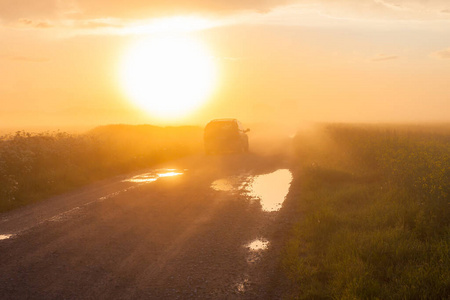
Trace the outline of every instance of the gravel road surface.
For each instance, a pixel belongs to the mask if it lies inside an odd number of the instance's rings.
[[[48,200],[0,215],[0,299],[278,299],[279,292],[274,280],[282,236],[289,223],[280,208],[292,178],[286,162],[278,158],[271,158],[248,155],[195,156],[139,172],[106,180]],[[279,203],[263,204],[264,188],[269,188],[272,198],[278,198]]]

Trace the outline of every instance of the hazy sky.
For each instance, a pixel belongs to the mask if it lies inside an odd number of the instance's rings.
[[[217,1],[197,0],[154,1],[140,0],[117,1],[95,0],[0,0],[0,127],[85,125],[90,126],[112,123],[202,124],[215,117],[236,117],[246,122],[348,121],[352,122],[431,121],[450,121],[450,2],[446,0],[302,0],[298,1],[224,0]],[[207,103],[189,116],[173,121],[155,120],[133,106],[120,87],[118,65],[132,43],[146,35],[160,34],[166,31],[181,31],[202,41],[210,50],[219,69],[218,85]],[[163,19],[175,16],[190,22],[166,26]]]

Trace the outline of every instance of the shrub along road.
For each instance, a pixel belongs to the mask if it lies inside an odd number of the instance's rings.
[[[278,252],[281,247],[281,234],[288,225],[282,212],[264,212],[259,202],[251,199],[238,189],[245,189],[245,179],[258,174],[270,173],[283,166],[279,159],[262,158],[254,155],[228,155],[230,156],[192,157],[159,167],[177,170],[149,170],[142,175],[136,174],[118,177],[82,188],[82,189],[0,215],[0,270],[0,299],[129,299],[250,298],[277,298],[277,288],[271,284],[276,273]],[[213,181],[223,178],[234,178],[232,183],[218,182],[228,187],[210,188]],[[256,240],[254,250],[248,244]]]

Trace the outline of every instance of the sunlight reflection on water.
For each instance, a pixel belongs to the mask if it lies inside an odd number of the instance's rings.
[[[0,240],[3,240],[11,238],[13,235],[14,234],[0,234]]]
[[[269,243],[269,241],[261,239],[257,239],[245,246],[250,249],[249,250],[253,251],[257,251],[264,250],[268,249]]]
[[[178,176],[184,174],[185,169],[184,171],[173,169],[159,169],[152,172],[146,173],[134,176],[131,178],[122,181],[125,181],[123,182],[144,183],[148,183],[153,182],[159,179],[159,178],[168,177]]]
[[[292,179],[292,173],[287,169],[281,169],[269,174],[259,175],[252,178],[247,188],[247,195],[251,197],[260,199],[261,206],[263,211],[269,212],[276,211],[280,210],[282,205],[289,190]]]
[[[242,178],[236,177],[232,177],[228,178],[224,178],[216,180],[211,184],[211,188],[217,191],[233,192],[236,191],[241,190],[244,185],[242,181],[246,182],[247,179],[242,180]]]
[[[171,172],[163,173],[159,173],[157,174],[159,178],[160,177],[169,177],[181,175],[184,173],[180,172],[170,171]]]
[[[268,174],[252,176],[247,176],[241,177],[237,176],[219,179],[211,183],[211,188],[217,191],[232,192],[238,192],[240,191],[251,198],[255,199],[259,199],[263,211],[270,212],[280,210],[289,190],[292,179],[292,173],[287,169],[280,169],[276,171]]]
[[[249,251],[249,252],[246,259],[248,264],[252,264],[256,263],[261,260],[263,251],[267,250],[269,246],[270,242],[268,240],[264,239],[256,239],[248,244],[244,245]]]

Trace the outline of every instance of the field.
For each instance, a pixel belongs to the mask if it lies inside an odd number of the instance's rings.
[[[149,125],[134,126],[122,125],[112,125],[96,128],[84,134],[77,135],[60,132],[35,133],[21,132],[0,137],[0,212],[9,210],[30,203],[41,200],[53,195],[105,178],[135,170],[142,169],[162,162],[198,152],[202,149],[201,138],[202,130],[198,127],[167,127],[163,128]]]
[[[294,178],[290,193],[289,215],[294,225],[287,234],[286,241],[279,259],[281,272],[280,283],[286,299],[446,299],[450,293],[450,127],[443,125],[428,126],[384,125],[321,125],[314,131],[299,131],[293,141],[293,149],[290,153]],[[112,176],[150,167],[162,162],[202,152],[202,130],[198,127],[169,127],[112,125],[94,129],[84,134],[76,135],[59,132],[33,134],[22,132],[0,137],[0,213]],[[255,142],[251,146],[255,156],[281,151],[279,145],[288,150],[287,144],[271,139],[273,145]]]
[[[281,258],[281,267],[287,283],[285,298],[290,299],[446,299],[450,293],[450,209],[449,205],[450,185],[450,128],[443,126],[382,126],[324,125],[315,134],[299,132],[295,140],[295,163],[297,170],[293,186],[300,187],[291,193],[295,200],[297,221],[292,229]]]

